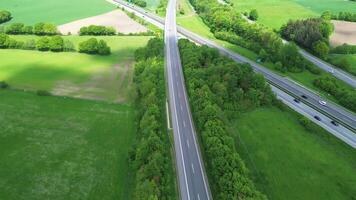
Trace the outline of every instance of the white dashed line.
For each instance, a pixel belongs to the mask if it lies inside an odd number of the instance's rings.
[[[194,165],[192,164],[191,163],[192,169],[193,174],[195,174]]]

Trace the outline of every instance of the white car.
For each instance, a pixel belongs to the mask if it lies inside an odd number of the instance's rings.
[[[326,102],[321,100],[319,100],[319,104],[323,105],[324,107],[326,104]]]
[[[332,74],[334,74],[334,69],[330,69],[329,72]]]

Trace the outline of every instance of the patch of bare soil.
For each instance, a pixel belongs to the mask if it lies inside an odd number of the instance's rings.
[[[117,31],[124,34],[133,33],[147,32],[148,30],[146,27],[133,20],[122,11],[117,9],[113,11],[100,15],[79,20],[58,26],[59,31],[63,34],[66,35],[69,33],[74,34],[78,34],[79,31],[81,27],[92,25],[98,25],[112,27]]]
[[[336,46],[341,45],[345,43],[353,45],[356,45],[356,22],[352,22],[340,21],[332,20],[333,25],[334,23],[335,30],[331,37],[330,42],[332,46]]]

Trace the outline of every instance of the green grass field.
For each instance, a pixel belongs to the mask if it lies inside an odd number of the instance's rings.
[[[14,18],[9,23],[16,22],[20,22],[28,24],[34,24],[40,22],[45,22],[57,24],[57,25],[67,23],[76,20],[104,13],[112,10],[116,7],[109,3],[104,0],[63,0],[59,1],[47,0],[2,0],[0,3],[0,9],[5,9],[11,12]]]
[[[313,200],[318,199],[353,199],[356,195],[356,175],[355,171],[356,167],[356,150],[346,145],[324,130],[318,133],[307,132],[299,123],[297,114],[290,112],[283,112],[276,108],[260,108],[241,116],[236,120],[234,128],[238,149],[241,155],[245,161],[258,188],[263,192],[268,195],[269,199],[276,199],[280,200],[291,199]]]
[[[38,89],[51,91],[59,95],[63,95],[79,97],[88,97],[94,99],[99,99],[117,102],[127,102],[130,98],[130,89],[131,85],[133,56],[136,49],[145,45],[150,37],[140,36],[118,36],[114,37],[97,37],[105,40],[112,49],[112,54],[109,56],[99,56],[82,54],[75,52],[67,52],[59,53],[19,50],[9,50],[11,49],[0,50],[0,80],[8,82],[12,87],[30,90],[36,90]],[[64,38],[73,41],[76,45],[81,41],[88,39],[90,37],[74,36],[65,36]],[[16,40],[27,40],[35,36],[16,36]]]
[[[128,158],[128,152],[135,138],[134,109],[128,105],[109,104],[109,103],[50,96],[51,97],[41,97],[32,93],[10,90],[0,90],[0,199],[13,200],[26,199],[30,200],[45,199],[66,199],[70,200],[83,199],[130,199],[132,179],[129,173]]]
[[[354,73],[352,74],[356,74],[356,54],[343,55],[341,54],[332,54],[328,56],[336,62],[338,62],[342,59],[346,59],[350,65],[350,70]]]
[[[282,25],[286,23],[290,19],[297,19],[318,16],[323,12],[327,10],[337,13],[341,11],[347,11],[351,12],[356,13],[356,2],[349,1],[343,0],[232,0],[236,9],[241,12],[248,11],[248,12],[252,9],[257,9],[259,16],[259,22],[268,26],[274,28],[278,29]]]

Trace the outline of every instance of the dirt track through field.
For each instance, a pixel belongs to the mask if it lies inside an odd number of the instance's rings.
[[[99,25],[113,27],[117,31],[125,34],[132,33],[147,32],[148,29],[142,25],[135,21],[129,17],[121,10],[115,10],[104,14],[83,19],[75,21],[65,24],[58,26],[59,31],[63,34],[67,35],[70,31],[71,34],[78,34],[79,31],[81,27],[92,25]]]
[[[356,22],[352,22],[340,21],[333,20],[332,23],[334,24],[335,30],[330,39],[330,42],[332,46],[336,46],[341,45],[345,43],[349,44],[356,45]]]

